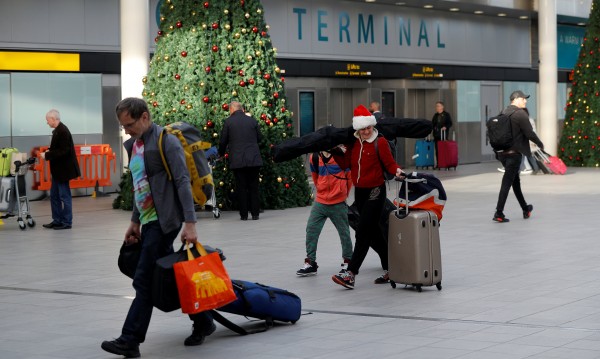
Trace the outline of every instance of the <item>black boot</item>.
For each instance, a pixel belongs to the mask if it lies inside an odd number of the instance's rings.
[[[197,346],[202,344],[207,336],[211,335],[216,329],[216,325],[211,321],[211,326],[208,330],[204,328],[195,326],[196,324],[193,325],[193,332],[189,337],[185,339],[184,344],[186,346]]]
[[[126,342],[119,338],[112,341],[105,341],[101,344],[101,348],[106,351],[113,354],[118,355],[124,356],[126,358],[138,358],[141,356],[139,350],[139,344],[137,343]]]

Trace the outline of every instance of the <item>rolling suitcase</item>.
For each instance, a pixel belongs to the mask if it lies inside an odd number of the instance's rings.
[[[441,283],[442,279],[441,252],[439,233],[439,224],[437,215],[433,211],[417,210],[410,211],[408,203],[402,211],[399,207],[389,215],[388,255],[389,267],[389,276],[391,285],[394,289],[397,283],[411,285],[421,292],[423,286],[436,286],[438,290],[442,289]],[[407,179],[407,184],[427,181],[424,179]],[[408,199],[408,185],[406,185],[406,199]]]
[[[415,144],[415,165],[417,169],[420,168],[434,167],[434,142],[426,140],[417,140]]]
[[[448,169],[452,168],[456,169],[458,164],[458,149],[457,142],[449,140],[444,138],[445,131],[442,131],[442,141],[437,142],[438,149],[437,168],[441,169],[443,168]]]
[[[549,154],[542,150],[538,150],[534,152],[534,156],[541,168],[544,173],[548,173],[562,175],[566,174],[567,168],[563,161],[559,157],[549,155]]]

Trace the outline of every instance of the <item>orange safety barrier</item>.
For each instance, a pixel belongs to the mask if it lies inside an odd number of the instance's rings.
[[[75,145],[76,156],[81,170],[81,176],[72,180],[69,182],[70,188],[85,188],[99,186],[101,187],[113,185],[110,179],[111,162],[113,169],[113,173],[116,172],[116,155],[108,144],[96,144],[94,145]],[[36,190],[49,190],[51,187],[50,163],[40,155],[48,149],[48,145],[32,148],[32,156],[37,158],[37,162],[33,166],[33,175],[34,177],[32,189]]]

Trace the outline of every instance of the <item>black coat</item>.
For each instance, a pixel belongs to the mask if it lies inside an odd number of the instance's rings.
[[[444,139],[449,141],[449,130],[452,126],[452,119],[449,113],[445,111],[441,113],[435,113],[432,119],[433,132],[433,136],[436,141],[442,140],[442,128],[446,126],[446,130],[444,132]]]
[[[513,141],[513,146],[509,149],[520,153],[526,156],[531,156],[529,141],[532,141],[542,149],[545,147],[542,142],[534,131],[529,120],[529,115],[525,110],[513,105],[509,105],[503,112],[505,114],[510,116],[512,129]]]
[[[72,136],[68,128],[60,121],[58,125],[53,131],[50,146],[45,158],[50,164],[50,169],[53,180],[54,179],[61,182],[66,182],[72,179],[79,177],[81,173],[76,155]]]
[[[226,119],[220,137],[219,153],[222,157],[228,149],[229,151],[229,169],[236,169],[248,167],[259,167],[263,165],[259,147],[261,136],[257,120],[249,116],[239,109]]]

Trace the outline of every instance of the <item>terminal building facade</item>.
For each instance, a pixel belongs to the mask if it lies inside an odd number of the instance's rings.
[[[378,0],[374,2],[356,1],[262,0],[270,35],[278,53],[278,64],[285,78],[288,106],[293,111],[297,134],[301,135],[325,125],[346,126],[351,124],[353,107],[375,101],[381,102],[384,115],[394,117],[432,118],[436,101],[443,101],[454,121],[453,134],[459,145],[459,161],[463,164],[493,160],[493,154],[485,135],[485,121],[506,106],[510,92],[519,89],[531,95],[528,105],[530,115],[538,121],[539,99],[537,1],[512,0],[462,1]],[[119,1],[69,0],[18,1],[0,0],[3,16],[0,26],[0,147],[15,147],[25,150],[49,143],[49,131],[43,115],[52,107],[56,107],[73,134],[76,143],[109,143],[122,158],[120,131],[114,113],[114,106],[121,97],[120,16]],[[560,126],[569,89],[569,74],[577,58],[592,0],[575,1],[557,0],[557,40],[558,55],[557,112],[556,125]],[[149,55],[153,52],[154,38],[158,30],[160,0],[149,0]],[[415,140],[400,140],[398,161],[404,166],[411,166]],[[116,173],[113,182],[115,188],[121,173]]]

